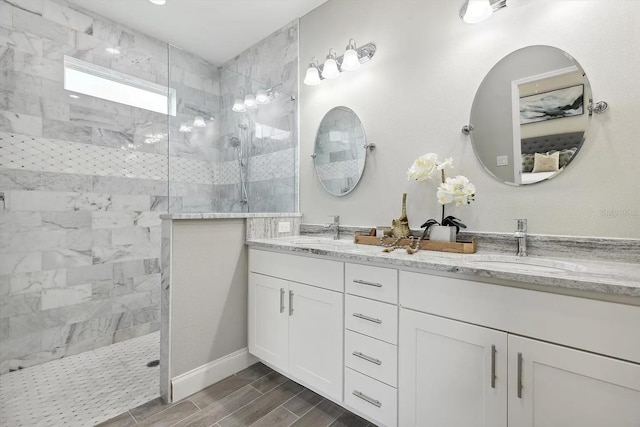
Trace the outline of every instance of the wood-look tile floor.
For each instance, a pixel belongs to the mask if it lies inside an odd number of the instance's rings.
[[[272,370],[263,364],[258,363],[178,402],[171,404],[164,404],[160,399],[156,399],[128,411],[97,426],[100,427],[128,427],[133,426],[174,427],[289,427],[376,427],[367,421]]]

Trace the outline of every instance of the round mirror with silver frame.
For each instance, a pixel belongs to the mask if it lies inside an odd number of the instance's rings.
[[[367,144],[364,129],[358,116],[349,108],[341,106],[330,109],[323,118],[318,129],[315,142],[313,157],[315,172],[323,188],[329,193],[335,196],[344,196],[352,191],[361,179],[364,169],[367,149],[373,149],[374,144]]]
[[[504,183],[517,186],[532,184],[548,180],[560,174],[575,158],[584,143],[592,110],[592,96],[590,84],[580,64],[569,54],[558,48],[540,45],[526,47],[513,52],[497,63],[483,80],[476,94],[471,111],[470,124],[463,128],[463,132],[469,133],[477,159],[491,176]]]

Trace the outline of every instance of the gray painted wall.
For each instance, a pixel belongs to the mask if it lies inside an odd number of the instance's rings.
[[[171,348],[171,375],[174,377],[247,347],[247,250],[244,243],[245,233],[245,219],[232,219],[228,220],[173,221],[172,257]]]

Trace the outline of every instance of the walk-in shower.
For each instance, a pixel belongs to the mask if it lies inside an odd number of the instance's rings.
[[[229,140],[229,144],[236,150],[237,161],[239,173],[239,177],[240,181],[239,186],[240,191],[238,203],[244,207],[246,206],[246,210],[248,210],[248,204],[249,202],[247,194],[246,185],[246,161],[244,155],[244,149],[243,144],[240,138],[235,136],[231,136]],[[247,125],[238,125],[241,126],[245,126],[245,130]],[[243,212],[245,209],[243,207]]]
[[[0,25],[12,35],[30,32],[28,43],[11,37],[0,43],[0,55],[8,78],[2,80],[7,120],[0,120],[0,220],[0,376],[158,331],[160,323],[160,268],[161,214],[169,212],[231,212],[240,202],[240,212],[293,212],[297,209],[296,186],[295,102],[275,98],[239,114],[231,109],[235,98],[273,86],[270,81],[260,82],[243,74],[235,60],[221,67],[87,11],[55,1],[58,13],[79,19],[93,31],[80,32],[73,20],[55,23],[65,37],[26,29],[31,20],[10,20]],[[81,72],[85,80],[103,79],[112,89],[95,95],[79,86],[65,88],[65,78]],[[143,96],[159,101],[161,108],[149,108],[147,103],[127,102],[128,96],[114,98],[116,87],[140,102]],[[6,2],[9,15],[31,16],[29,11]],[[252,67],[253,56],[240,53],[242,66]],[[32,18],[45,25],[55,25],[46,17],[35,13]],[[274,57],[270,70],[285,66]],[[125,41],[116,49],[104,49],[115,41]],[[145,365],[158,357],[154,354],[139,362]],[[296,88],[295,75],[286,87]],[[29,63],[15,59],[26,57]]]

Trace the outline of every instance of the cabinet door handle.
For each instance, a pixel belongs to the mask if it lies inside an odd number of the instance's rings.
[[[354,278],[353,282],[359,284],[361,284],[374,287],[382,287],[383,285],[379,283],[366,281],[365,280],[355,279]]]
[[[490,384],[491,382],[491,388],[495,389],[496,383],[496,346],[492,344],[491,349],[491,379]]]
[[[523,360],[522,353],[517,353],[517,396],[518,398],[522,398],[522,376]]]
[[[357,397],[379,408],[383,405],[381,402],[368,396],[361,392],[357,390],[353,390],[352,394]]]
[[[285,292],[284,288],[280,288],[280,313],[284,313],[285,308],[284,301]]]
[[[369,356],[355,350],[352,354],[357,357],[377,365],[381,365],[382,361],[376,358]]]
[[[364,314],[357,313],[353,313],[353,316],[361,319],[369,321],[374,323],[381,324],[382,322],[382,320],[364,315]]]
[[[289,294],[289,316],[292,316],[294,311],[293,303],[293,299],[294,293],[290,289]]]

